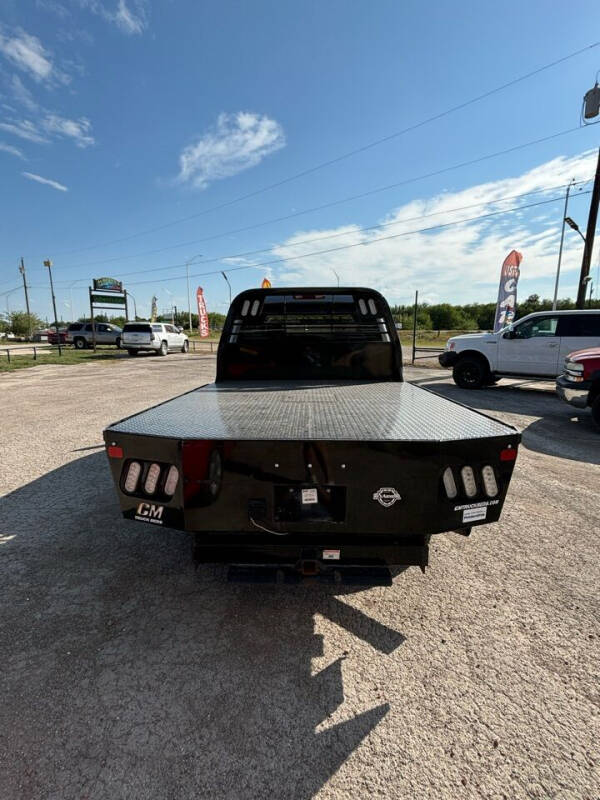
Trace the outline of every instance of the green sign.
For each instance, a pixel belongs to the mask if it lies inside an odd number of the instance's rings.
[[[92,293],[92,301],[94,305],[103,304],[112,304],[124,306],[125,304],[125,297],[116,295],[103,295],[95,293]]]
[[[122,282],[116,279],[107,277],[100,277],[102,278],[93,279],[93,288],[96,290],[122,292],[123,290]]]

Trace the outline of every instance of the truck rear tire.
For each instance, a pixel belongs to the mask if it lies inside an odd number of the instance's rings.
[[[598,394],[591,404],[591,413],[592,419],[597,429],[600,431],[600,394]]]
[[[453,369],[453,379],[458,386],[464,389],[480,389],[489,381],[489,370],[482,360],[475,358],[466,357],[459,360]]]

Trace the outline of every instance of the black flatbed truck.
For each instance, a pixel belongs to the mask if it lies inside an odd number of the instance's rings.
[[[364,288],[288,288],[245,291],[233,300],[218,348],[216,381],[110,425],[103,435],[124,518],[191,532],[195,562],[229,564],[231,578],[261,580],[294,580],[315,575],[326,580],[389,583],[389,567],[427,566],[429,537],[449,530],[469,534],[472,527],[498,521],[515,463],[520,434],[509,425],[403,381],[400,343],[388,305],[380,293]]]

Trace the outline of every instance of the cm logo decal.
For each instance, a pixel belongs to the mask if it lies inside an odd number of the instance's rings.
[[[143,502],[138,505],[135,516],[136,520],[162,525],[163,524],[162,517],[164,509],[164,506],[162,506]]]

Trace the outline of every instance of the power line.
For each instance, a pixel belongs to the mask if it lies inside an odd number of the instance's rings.
[[[205,243],[222,237],[252,230],[292,219],[301,216],[330,208],[400,187],[472,165],[522,149],[567,135],[576,131],[585,130],[585,128],[575,127],[540,138],[488,154],[434,171],[383,186],[374,188],[358,194],[348,196],[323,204],[305,209],[286,215],[245,226],[198,239],[167,247],[144,252],[133,256],[114,257],[108,259],[76,265],[71,265],[81,268],[119,261],[125,258],[131,258],[154,254],[180,246]]]
[[[600,45],[600,41],[597,41],[494,88],[412,125],[371,142],[294,174],[278,181],[203,210],[191,215],[120,238],[94,245],[63,252],[56,255],[66,255],[116,244],[165,229],[233,205],[284,185],[385,143],[429,124],[478,102],[573,58]]]
[[[518,199],[563,188],[563,184],[514,195],[509,195],[491,200],[450,208],[384,223],[380,223],[369,226],[355,227],[350,231],[345,231],[298,241],[294,242],[294,246],[306,244],[378,229],[390,227],[442,214],[447,214],[478,207],[487,206]],[[219,262],[229,259],[246,257],[273,250],[272,246],[251,251],[223,255],[206,259],[201,263],[205,264]],[[121,279],[134,275],[156,272],[183,267],[186,263],[177,263],[148,269],[138,270],[127,273],[119,273]],[[590,182],[593,178],[577,181],[570,185],[579,186]]]
[[[275,264],[320,255],[328,254],[361,246],[368,246],[380,242],[445,228],[506,214],[563,200],[563,195],[551,199],[525,205],[521,205],[514,208],[498,211],[450,222],[376,238],[366,242],[360,242],[327,249],[309,252],[294,256],[289,256],[260,263],[229,268],[226,272],[240,271],[250,269],[254,269],[271,266]],[[128,285],[134,286],[185,279],[185,275],[150,280],[133,282]],[[219,274],[223,271],[219,269],[190,275],[190,278],[196,278]],[[590,194],[589,190],[581,194]]]

